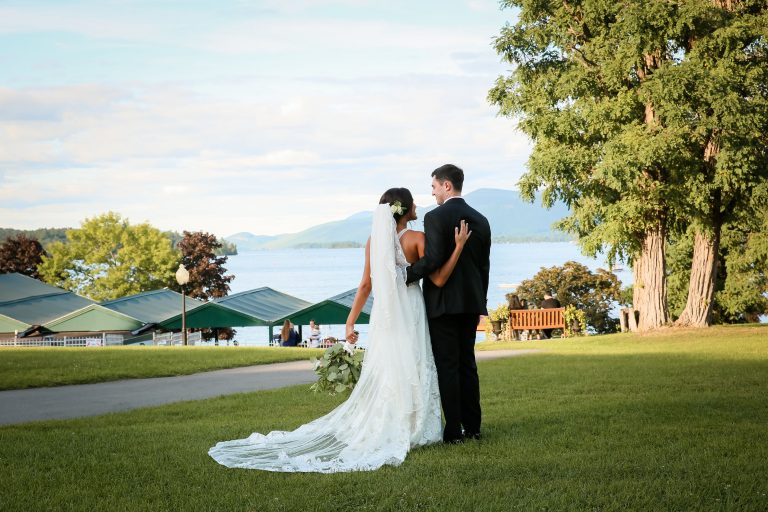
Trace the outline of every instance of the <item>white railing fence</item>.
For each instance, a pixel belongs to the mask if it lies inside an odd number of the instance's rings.
[[[156,333],[153,336],[153,344],[158,345],[183,345],[182,332],[168,332],[160,334]],[[202,341],[202,334],[199,330],[194,332],[188,332],[187,337],[187,341],[188,345],[194,345]]]
[[[21,338],[17,337],[0,339],[0,346],[27,347],[85,347],[98,346],[123,345],[123,335],[117,334],[99,333],[95,333],[91,335],[79,336],[55,336],[55,335],[40,337]]]

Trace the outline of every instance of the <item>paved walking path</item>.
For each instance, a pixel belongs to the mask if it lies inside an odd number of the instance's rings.
[[[0,391],[0,425],[14,424],[40,420],[65,419],[97,415],[182,401],[204,399],[223,395],[272,389],[294,385],[312,383],[317,379],[309,360],[219,370],[183,376],[124,380],[92,384]],[[475,355],[479,361],[541,352],[536,349],[479,351]]]

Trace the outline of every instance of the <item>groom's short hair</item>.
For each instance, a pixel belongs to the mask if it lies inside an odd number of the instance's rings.
[[[462,169],[455,165],[451,164],[446,164],[439,167],[432,172],[431,176],[441,182],[448,180],[452,183],[454,190],[461,193],[464,179],[464,174]]]

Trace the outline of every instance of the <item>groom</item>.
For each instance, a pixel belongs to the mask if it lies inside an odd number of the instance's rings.
[[[408,283],[424,277],[423,289],[433,352],[437,369],[441,401],[446,424],[443,433],[444,442],[457,443],[466,438],[480,439],[481,414],[478,376],[474,352],[474,347],[479,315],[487,313],[486,307],[489,278],[491,235],[489,223],[484,216],[466,204],[461,195],[464,178],[463,170],[453,164],[446,164],[432,171],[432,193],[439,207],[425,214],[424,225],[426,239],[424,257],[408,268]],[[441,289],[428,279],[429,274],[440,267],[450,256],[455,246],[454,231],[464,219],[472,232],[448,281]]]

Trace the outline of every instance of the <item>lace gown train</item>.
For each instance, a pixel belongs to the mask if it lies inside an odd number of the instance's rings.
[[[405,271],[407,264],[398,239],[389,205],[380,205],[375,212],[371,237],[370,259],[374,301],[369,330],[369,340],[359,381],[347,400],[328,414],[289,432],[275,431],[266,434],[254,433],[244,439],[220,442],[208,452],[220,464],[231,467],[290,472],[336,472],[374,470],[384,465],[400,465],[411,448],[438,442],[442,439],[439,393],[421,289],[418,285],[405,286]]]

